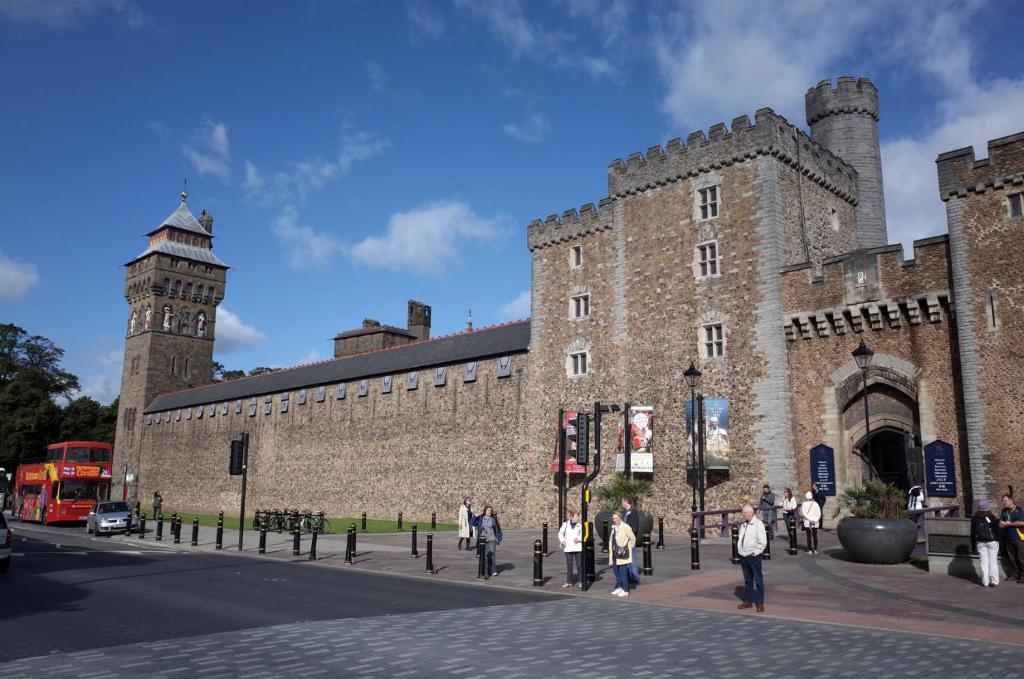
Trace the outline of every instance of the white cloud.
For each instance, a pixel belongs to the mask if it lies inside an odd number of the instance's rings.
[[[0,299],[14,300],[24,297],[28,292],[39,280],[39,276],[37,266],[31,263],[14,260],[7,257],[0,250]]]
[[[565,6],[571,18],[585,18],[592,22],[603,37],[603,43],[608,46],[618,40],[627,29],[630,6],[630,0],[561,0],[561,4]]]
[[[108,349],[113,339],[108,337],[98,337],[95,342],[96,346],[92,347],[88,352],[88,363],[98,367],[97,371],[90,372],[80,378],[80,389],[70,396],[74,398],[81,396],[88,396],[103,404],[108,404],[118,396],[121,382],[124,351],[122,345],[115,349]],[[66,398],[61,403],[66,406]]]
[[[312,347],[295,361],[294,365],[300,365],[307,364],[319,361],[323,359],[322,355],[319,350],[314,347]]]
[[[517,140],[528,143],[539,143],[545,141],[551,126],[545,114],[538,112],[528,113],[522,121],[515,123],[509,123],[503,126],[504,133]]]
[[[530,317],[531,313],[531,294],[529,290],[524,290],[512,300],[506,303],[499,308],[498,313],[499,319],[504,322],[523,319]]]
[[[235,352],[251,348],[260,344],[267,338],[264,334],[253,326],[245,324],[238,316],[222,305],[216,311],[216,349],[218,354]]]
[[[494,239],[502,233],[505,219],[479,216],[464,202],[451,200],[432,203],[391,215],[385,235],[369,237],[346,249],[348,256],[357,263],[371,268],[398,269],[432,275],[438,274],[458,258],[463,248],[469,243]]]
[[[337,164],[340,171],[344,173],[349,171],[355,163],[372,159],[381,155],[390,146],[390,142],[375,135],[364,131],[355,131],[344,129],[341,134]]]
[[[537,35],[538,31],[526,17],[518,0],[491,0],[487,2],[475,2],[471,0],[455,0],[457,6],[463,9],[467,9],[484,22],[499,39],[512,49],[515,56],[532,50],[538,41]]]
[[[300,225],[298,210],[294,205],[286,205],[272,225],[272,229],[274,233],[287,250],[289,266],[294,269],[306,270],[324,267],[333,256],[343,251],[342,244],[329,235],[318,232],[308,226]]]
[[[251,161],[246,160],[244,166],[244,171],[243,188],[248,192],[253,192],[262,189],[265,184],[265,181],[260,172]]]
[[[130,28],[139,28],[149,23],[150,19],[141,10],[133,0],[0,0],[0,16],[20,24],[40,24],[50,28],[60,29],[78,27],[83,19],[103,11],[114,11]]]
[[[438,13],[426,2],[422,0],[410,0],[406,6],[406,15],[408,22],[408,33],[410,42],[415,46],[420,46],[438,38],[446,31],[446,24],[442,16]]]
[[[387,88],[388,78],[382,66],[375,60],[368,60],[365,64],[368,76],[370,80],[370,85],[372,90],[378,92],[382,92]]]
[[[183,155],[189,160],[195,170],[201,175],[210,174],[219,178],[226,183],[230,180],[230,153],[228,127],[223,123],[206,120],[202,131],[193,136],[190,141],[183,143],[182,148]]]

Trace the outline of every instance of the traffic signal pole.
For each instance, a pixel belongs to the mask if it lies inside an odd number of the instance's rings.
[[[558,415],[558,424],[557,433],[558,439],[557,443],[558,459],[558,509],[559,525],[561,526],[565,520],[565,498],[567,489],[566,468],[566,448],[564,426],[564,410],[559,408]]]
[[[242,481],[241,490],[240,513],[238,548],[239,552],[243,550],[243,540],[245,521],[245,509],[249,443],[249,433],[242,433]]]

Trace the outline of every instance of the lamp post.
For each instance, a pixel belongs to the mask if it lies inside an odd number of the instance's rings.
[[[852,353],[857,365],[861,371],[863,387],[863,395],[865,419],[866,441],[866,455],[869,466],[876,477],[879,476],[872,457],[872,449],[866,375],[871,364],[874,352],[868,348],[862,338],[858,347]]]
[[[696,442],[698,434],[697,418],[698,418],[696,403],[696,391],[699,385],[702,373],[695,365],[692,360],[689,367],[684,373],[684,377],[691,390],[691,424],[690,431],[691,445],[690,458],[699,480],[703,478],[703,472],[702,465],[698,463],[696,452]],[[693,513],[697,513],[697,483],[692,483],[692,503],[691,508]]]

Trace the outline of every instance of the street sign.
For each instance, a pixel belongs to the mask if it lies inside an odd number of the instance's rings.
[[[824,444],[820,444],[810,449],[810,476],[812,484],[817,484],[819,490],[827,496],[836,496],[834,449]]]
[[[924,449],[927,495],[931,497],[956,497],[957,493],[955,470],[955,464],[952,445],[941,440],[936,440],[926,445]]]

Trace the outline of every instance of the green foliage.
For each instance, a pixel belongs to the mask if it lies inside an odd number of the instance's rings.
[[[893,485],[880,480],[867,481],[863,486],[848,487],[838,498],[838,503],[834,513],[834,517],[844,513],[856,518],[866,518],[887,520],[905,518],[907,513],[905,495],[900,489]]]
[[[262,366],[251,369],[248,374],[250,376],[256,376],[265,374],[270,373],[275,371],[275,369],[269,367]]]
[[[113,443],[116,429],[118,405],[118,399],[114,400],[109,406],[103,406],[97,401],[87,396],[83,396],[70,401],[64,409],[60,425],[59,441],[81,440]]]
[[[226,381],[227,380],[239,379],[246,376],[245,371],[241,370],[230,370],[222,372],[222,379]]]
[[[630,498],[634,507],[639,510],[642,505],[643,499],[651,493],[652,485],[648,480],[628,479],[620,473],[616,473],[611,483],[596,490],[596,497],[605,511],[616,511],[621,509],[621,500],[625,497]]]

